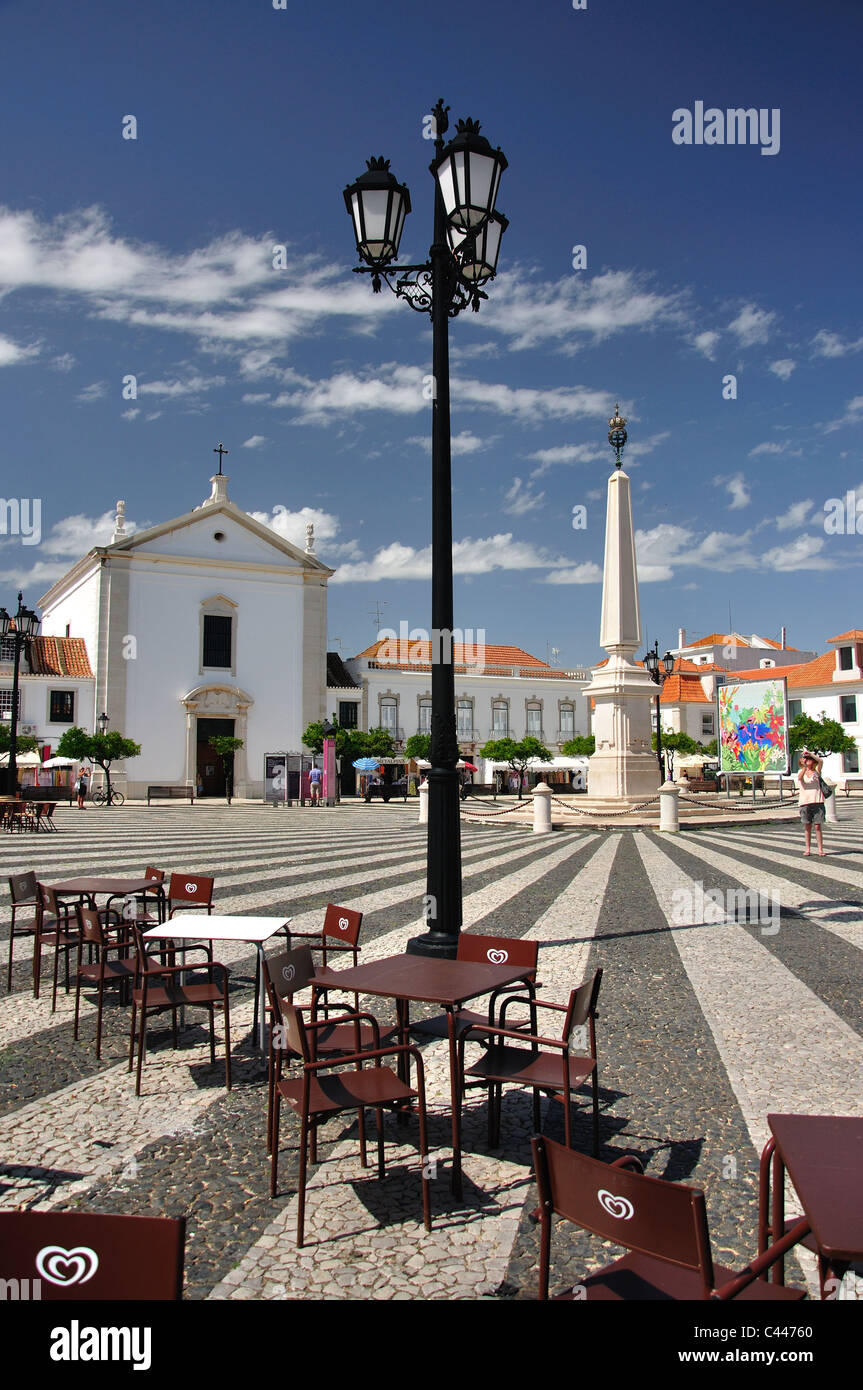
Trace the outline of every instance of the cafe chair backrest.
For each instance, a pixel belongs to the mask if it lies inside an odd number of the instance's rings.
[[[312,1060],[307,1036],[301,1016],[289,998],[277,996],[275,1001],[277,1015],[283,1034],[283,1040],[282,1045],[285,1049],[298,1055],[306,1062]]]
[[[98,911],[76,905],[76,916],[83,940],[104,947],[104,934]]]
[[[11,899],[13,904],[31,903],[35,902],[37,894],[37,881],[35,872],[11,875],[8,880]]]
[[[182,902],[207,904],[211,903],[214,878],[191,874],[171,873],[168,895],[172,903]]]
[[[164,883],[165,872],[153,866],[148,865],[145,869],[144,873],[144,877],[158,883]]]
[[[587,1156],[547,1138],[537,1136],[532,1139],[536,1175],[541,1205],[601,1238],[628,1249],[701,1274],[706,1290],[713,1287],[714,1278],[704,1196],[700,1190],[617,1167]]]
[[[265,964],[268,984],[271,994],[281,999],[290,998],[294,993],[306,988],[315,971],[311,950],[308,946],[301,946],[267,958]]]
[[[539,943],[534,941],[461,932],[458,939],[457,960],[475,963],[484,963],[522,967],[527,971],[535,971],[537,966]]]
[[[579,1029],[594,1018],[603,972],[600,966],[591,979],[587,980],[579,987],[571,992],[563,1032],[563,1038],[569,1041],[574,1030]]]
[[[52,917],[58,917],[60,913],[55,892],[50,886],[42,884],[37,884],[38,898],[42,911]]]
[[[350,946],[355,947],[357,943],[363,918],[362,912],[330,904],[326,908],[323,930],[323,935],[334,938]]]
[[[65,1212],[28,1212],[0,1212],[0,1275],[8,1292],[13,1285],[19,1298],[33,1299],[34,1280],[40,1301],[180,1300],[182,1296],[185,1219]]]

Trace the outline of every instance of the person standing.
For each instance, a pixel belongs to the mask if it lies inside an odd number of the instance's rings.
[[[78,777],[75,788],[78,808],[85,809],[85,799],[87,795],[89,784],[89,780],[86,772],[82,767]]]
[[[309,773],[309,780],[312,805],[320,805],[320,798],[322,778],[322,773],[320,768],[313,766]]]
[[[824,796],[821,786],[821,759],[812,754],[806,753],[801,756],[797,780],[799,791],[799,801],[800,817],[804,825],[805,839],[804,858],[811,855],[811,835],[813,823],[816,830],[816,839],[819,856],[824,857],[822,826],[825,819]]]

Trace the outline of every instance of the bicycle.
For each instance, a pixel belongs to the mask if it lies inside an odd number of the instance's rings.
[[[101,806],[107,804],[109,800],[107,791],[103,786],[93,791],[91,798],[94,804]],[[120,806],[124,804],[125,798],[122,793],[112,787],[110,795],[110,804]]]

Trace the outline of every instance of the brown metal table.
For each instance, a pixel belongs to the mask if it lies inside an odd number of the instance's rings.
[[[825,1296],[825,1282],[829,1273],[840,1279],[852,1262],[863,1257],[863,1117],[768,1114],[767,1119],[772,1135],[762,1154],[759,1199],[759,1250],[765,1249],[768,1229],[777,1240],[784,1231],[784,1178],[786,1170],[812,1228],[812,1239],[818,1254],[822,1297],[831,1296],[832,1288]],[[773,1282],[784,1283],[783,1261],[778,1261],[772,1272]],[[768,1210],[770,1206],[771,1166],[772,1170],[772,1209],[768,1228]]]
[[[325,988],[336,988],[348,992],[395,999],[401,1041],[408,1041],[410,1002],[420,1002],[442,1006],[447,1014],[451,1088],[451,1117],[453,1154],[452,1191],[459,1198],[462,1194],[460,1131],[460,1100],[457,1065],[456,1030],[456,1008],[500,987],[522,980],[527,984],[532,972],[519,967],[405,955],[397,955],[340,971],[320,966],[311,982],[313,993]]]
[[[100,894],[111,896],[133,897],[146,891],[153,892],[158,886],[155,880],[144,877],[131,878],[83,876],[48,885],[60,897],[82,896],[87,898],[95,908],[95,897]]]

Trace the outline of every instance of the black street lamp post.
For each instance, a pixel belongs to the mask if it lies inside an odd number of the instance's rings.
[[[500,178],[508,163],[499,148],[494,151],[473,120],[458,121],[454,138],[445,146],[449,109],[440,100],[435,107],[435,156],[429,168],[435,179],[434,232],[427,263],[400,267],[395,262],[406,215],[411,209],[408,187],[398,183],[384,158],[368,160],[368,170],[343,192],[352,217],[359,256],[365,264],[354,269],[373,274],[373,291],[380,292],[382,280],[414,309],[431,315],[433,335],[432,427],[432,697],[427,856],[427,895],[429,930],[408,942],[407,953],[455,958],[462,919],[462,893],[458,759],[454,687],[451,459],[448,321],[469,306],[476,312],[486,295],[480,287],[495,276],[502,235],[509,223],[494,210]]]
[[[35,611],[26,608],[23,604],[23,593],[18,592],[18,612],[10,616],[5,608],[0,608],[0,638],[14,640],[12,699],[9,754],[5,780],[5,793],[16,796],[18,790],[17,771],[17,741],[20,661],[22,652],[27,649],[30,641],[38,632],[40,620]]]
[[[660,780],[660,785],[665,783],[665,771],[662,747],[662,735],[660,702],[662,688],[666,679],[673,673],[674,665],[674,656],[667,650],[660,664],[657,638],[653,649],[648,650],[645,656],[644,663],[651,678],[659,687],[655,696],[656,706],[657,752]]]

